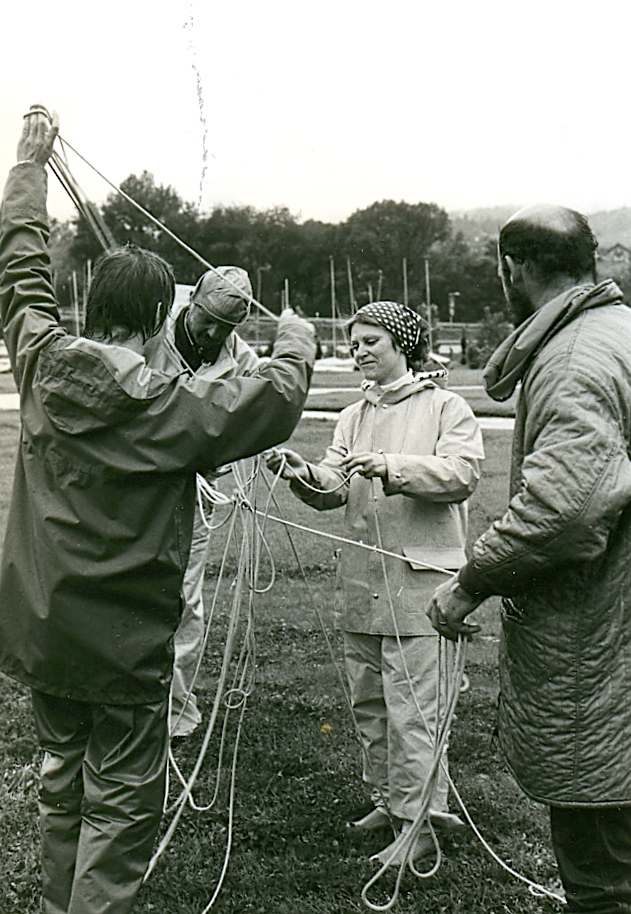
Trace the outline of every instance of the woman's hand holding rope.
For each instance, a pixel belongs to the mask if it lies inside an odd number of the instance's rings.
[[[342,462],[342,466],[349,474],[356,470],[362,476],[369,479],[375,477],[379,477],[383,479],[387,478],[387,465],[383,453],[364,452],[350,453]]]

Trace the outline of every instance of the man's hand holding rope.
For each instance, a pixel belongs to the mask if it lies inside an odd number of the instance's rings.
[[[479,606],[482,601],[477,597],[470,594],[460,586],[458,580],[455,576],[439,586],[435,591],[426,612],[437,632],[445,638],[455,641],[460,635],[469,636],[480,631],[480,625],[464,623],[464,619]]]
[[[51,156],[54,144],[59,132],[59,121],[55,111],[52,116],[41,104],[31,105],[29,110],[24,116],[24,124],[22,134],[18,143],[17,152],[18,163],[31,162],[45,166]]]

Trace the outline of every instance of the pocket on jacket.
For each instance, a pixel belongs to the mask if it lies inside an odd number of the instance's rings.
[[[466,556],[463,548],[459,546],[451,547],[409,546],[403,546],[402,552],[413,571],[428,571],[445,570],[449,572],[455,572],[466,563]]]

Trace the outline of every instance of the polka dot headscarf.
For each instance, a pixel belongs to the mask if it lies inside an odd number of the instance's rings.
[[[356,313],[352,321],[352,325],[366,318],[370,322],[379,324],[391,334],[405,356],[410,356],[414,352],[420,341],[425,322],[416,312],[401,304],[390,301],[379,301],[370,303],[360,308]]]

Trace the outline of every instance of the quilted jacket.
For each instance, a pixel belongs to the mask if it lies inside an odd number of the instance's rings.
[[[508,761],[522,788],[536,800],[556,805],[631,804],[631,397],[631,310],[622,303],[619,289],[609,281],[595,287],[577,288],[565,294],[576,299],[576,315],[535,351],[525,371],[517,409],[512,462],[511,498],[507,512],[475,543],[469,563],[459,572],[462,585],[472,593],[504,595],[500,660],[499,736]],[[560,304],[555,299],[543,308]]]

